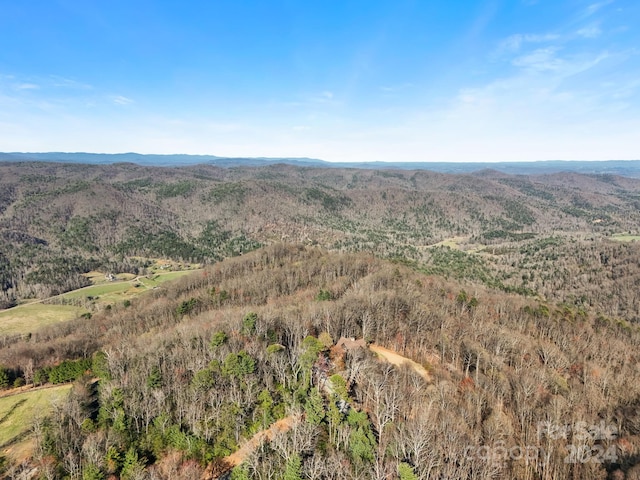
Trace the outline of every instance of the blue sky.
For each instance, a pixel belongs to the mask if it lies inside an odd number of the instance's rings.
[[[335,161],[482,161],[640,159],[640,3],[636,0],[462,0],[458,1],[238,0],[179,1],[159,0],[0,0],[0,151],[65,151],[211,154],[225,156],[303,156]]]

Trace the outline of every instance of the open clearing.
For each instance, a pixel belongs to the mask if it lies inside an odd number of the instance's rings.
[[[93,299],[98,299],[103,303],[108,303],[111,301],[119,301],[132,298],[163,283],[197,271],[198,270],[186,270],[184,271],[175,271],[155,274],[149,278],[145,276],[135,277],[129,280],[109,282],[82,288],[77,290],[60,295],[59,298],[66,299],[87,299],[90,297]]]
[[[90,280],[93,285],[98,285],[112,282],[106,276],[103,272],[97,271],[91,271],[82,275]],[[131,280],[137,276],[135,274],[127,273],[123,273],[114,275],[115,281],[126,281]]]
[[[626,234],[618,233],[620,234],[614,234],[610,237],[611,239],[616,241],[625,242],[640,241],[640,235],[636,235]]]
[[[44,415],[50,411],[53,403],[62,400],[73,386],[67,384],[50,388],[40,389],[3,397],[0,397],[0,454],[10,456],[18,460],[22,459],[30,455],[33,446],[29,433],[35,415]]]
[[[80,307],[67,305],[47,305],[40,303],[35,303],[16,307],[0,312],[0,335],[13,335],[30,333],[43,326],[49,325],[75,318],[88,310]]]
[[[91,286],[63,294],[57,298],[70,299],[76,299],[102,296],[110,294],[121,294],[132,288],[132,284],[127,281],[122,282],[114,282],[106,284]]]
[[[90,311],[93,305],[104,306],[130,299],[154,288],[164,283],[201,270],[184,270],[158,273],[149,278],[140,276],[125,280],[103,283],[82,288],[46,299],[33,301],[27,304],[20,305],[0,312],[0,335],[12,335],[27,334],[35,331],[40,327],[70,320]],[[73,303],[73,305],[66,305],[55,304],[60,302]],[[52,305],[48,302],[57,302]],[[97,277],[94,273],[93,277]]]
[[[460,249],[460,244],[468,241],[468,237],[456,236],[458,237],[453,237],[446,239],[442,241],[429,246],[430,248],[437,247],[442,247],[440,246],[448,247],[454,249]]]

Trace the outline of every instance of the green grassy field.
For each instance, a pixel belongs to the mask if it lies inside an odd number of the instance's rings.
[[[185,270],[159,273],[149,278],[141,277],[136,280],[109,282],[80,289],[60,295],[56,298],[66,301],[77,301],[75,305],[54,305],[39,303],[21,305],[4,311],[0,311],[0,335],[7,335],[24,334],[35,331],[40,327],[72,319],[89,311],[92,305],[103,306],[120,302],[131,299],[164,283],[195,272],[200,270]]]
[[[131,289],[134,288],[131,282],[126,281],[124,282],[115,282],[87,287],[81,289],[66,293],[60,296],[61,298],[70,299],[83,299],[89,297],[101,297],[110,295],[116,297],[124,294]]]
[[[31,444],[29,433],[33,419],[37,415],[44,415],[50,411],[53,402],[60,401],[66,396],[71,389],[71,385],[64,385],[40,390],[28,391],[15,395],[0,398],[0,453],[17,458],[21,458],[27,454]]]
[[[610,238],[617,241],[623,242],[640,241],[640,235],[620,234],[613,234]]]
[[[449,238],[437,243],[419,248],[427,248],[448,247],[454,250],[462,250],[469,254],[476,253],[480,253],[487,247],[484,245],[475,243],[471,244],[468,237],[457,236]]]
[[[83,308],[74,306],[62,305],[47,305],[40,303],[24,305],[0,312],[0,335],[4,335],[23,334],[35,331],[40,327],[72,319],[87,311]]]
[[[185,271],[180,271],[161,273],[154,275],[150,278],[144,277],[140,277],[136,280],[132,279],[127,281],[118,281],[91,286],[63,294],[61,297],[67,299],[85,299],[89,297],[97,298],[102,303],[109,303],[129,299],[168,281],[184,276],[197,271],[198,270],[187,270]]]
[[[95,271],[91,271],[82,275],[90,280],[93,285],[97,285],[111,282],[105,276],[104,272]],[[116,280],[121,281],[127,280],[131,280],[137,276],[130,273],[121,273],[116,275],[115,276]]]
[[[196,272],[202,271],[202,268],[197,270],[192,270],[176,271],[160,273],[156,274],[153,279],[150,280],[143,277],[141,279],[145,284],[149,284],[152,286],[156,286],[171,280],[185,276],[190,274]]]
[[[466,240],[464,237],[451,237],[453,238],[446,239],[442,241],[435,244],[428,246],[431,247],[439,247],[443,246],[448,247],[454,249],[460,249],[460,243]]]

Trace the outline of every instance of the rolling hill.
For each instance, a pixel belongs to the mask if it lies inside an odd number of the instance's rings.
[[[3,241],[0,257],[1,302],[7,307],[24,298],[40,298],[87,285],[86,272],[97,269],[109,273],[144,273],[149,258],[169,258],[177,261],[209,263],[279,241],[323,246],[336,251],[362,251],[412,264],[424,271],[484,284],[492,287],[562,301],[590,303],[608,314],[638,319],[638,299],[631,293],[637,284],[636,242],[614,242],[615,234],[637,235],[640,221],[640,181],[624,177],[567,173],[535,176],[516,176],[485,170],[468,176],[421,171],[305,168],[286,165],[261,167],[225,168],[203,165],[175,168],[145,167],[133,164],[87,165],[37,163],[0,163],[0,235]]]
[[[22,465],[9,464],[13,476],[25,471],[41,474],[88,472],[99,478],[215,478],[233,468],[232,478],[437,478],[454,479],[514,478],[634,478],[639,450],[637,358],[639,326],[571,306],[558,306],[476,285],[471,293],[457,283],[362,253],[332,253],[320,248],[277,244],[215,265],[122,306],[40,332],[0,349],[0,363],[11,367],[10,375],[28,375],[28,382],[59,382],[76,378],[71,395],[47,419],[36,420],[34,457]]]
[[[232,478],[276,477],[297,478],[635,478],[640,448],[635,353],[640,336],[640,179],[569,172],[526,176],[485,169],[468,175],[425,171],[301,167],[292,165],[222,168],[216,166],[150,167],[128,163],[89,165],[36,162],[0,163],[0,276],[3,306],[83,287],[91,275],[139,278],[163,262],[204,265],[204,269],[171,282],[154,283],[147,293],[94,303],[82,289],[59,298],[81,301],[84,313],[71,321],[31,324],[28,334],[0,336],[0,387],[74,384],[68,399],[19,435],[20,451],[33,453],[21,463],[10,455],[18,440],[8,439],[0,465],[7,475],[83,475],[92,478],[212,478],[231,473]]]

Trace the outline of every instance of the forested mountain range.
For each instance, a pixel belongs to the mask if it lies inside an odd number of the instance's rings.
[[[514,162],[441,162],[437,161],[421,162],[386,161],[356,162],[330,162],[309,158],[222,157],[211,155],[161,154],[147,154],[129,153],[109,154],[52,152],[38,153],[26,153],[22,152],[8,153],[0,153],[0,162],[35,161],[90,164],[134,163],[147,166],[183,166],[201,164],[207,164],[224,167],[264,166],[278,164],[285,164],[297,166],[333,168],[426,170],[444,173],[472,173],[486,169],[490,169],[511,174],[544,174],[564,172],[571,172],[589,174],[609,174],[640,178],[640,160],[572,161],[561,160]]]
[[[10,478],[204,478],[343,479],[636,478],[640,456],[639,397],[636,353],[640,339],[640,180],[620,176],[565,173],[524,176],[485,170],[471,174],[448,174],[419,170],[316,168],[288,165],[224,168],[216,166],[150,167],[133,164],[87,165],[34,162],[0,163],[0,273],[3,307],[88,284],[86,271],[144,274],[151,258],[203,264],[205,269],[128,301],[101,307],[80,318],[0,339],[0,389],[13,385],[42,386],[74,381],[70,396],[48,416],[34,418],[32,451],[26,459],[0,458],[0,472]],[[254,441],[261,431],[269,441]]]
[[[286,165],[259,167],[225,168],[203,165],[174,168],[146,167],[133,164],[83,165],[33,162],[0,164],[0,276],[3,306],[10,306],[21,298],[44,297],[87,284],[83,273],[95,268],[106,272],[143,271],[142,257],[158,257],[205,263],[236,255],[276,241],[317,245],[339,251],[362,251],[405,262],[425,271],[527,295],[594,306],[607,314],[638,318],[636,242],[622,243],[610,240],[614,234],[637,234],[640,223],[640,180],[614,176],[568,173],[534,176],[514,176],[486,170],[468,176],[419,171],[305,168]]]

